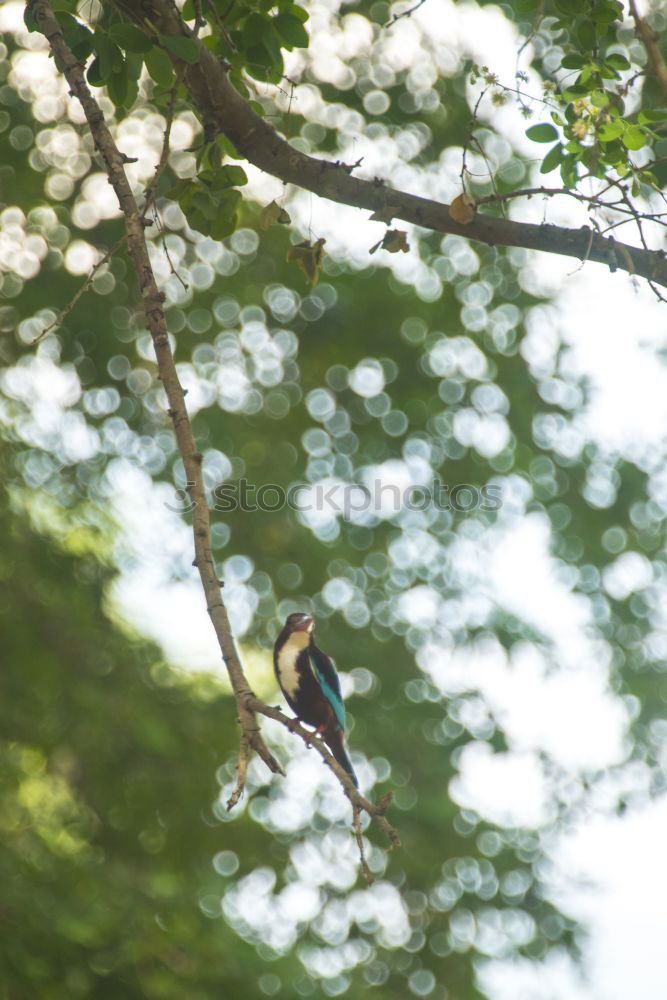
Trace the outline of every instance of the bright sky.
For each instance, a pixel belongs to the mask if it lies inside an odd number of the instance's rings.
[[[435,644],[418,660],[445,696],[478,690],[511,739],[509,752],[492,756],[483,742],[471,743],[462,756],[460,774],[450,789],[456,802],[502,824],[536,827],[551,815],[540,754],[545,753],[571,774],[615,765],[625,757],[628,708],[608,687],[608,651],[590,639],[591,609],[585,596],[575,594],[549,551],[549,531],[539,514],[525,515],[519,493],[485,537],[460,543],[459,563],[480,596],[520,615],[554,643],[551,663],[527,645],[510,656],[494,642],[464,650]],[[548,881],[562,908],[579,919],[588,934],[583,946],[585,977],[580,978],[567,956],[554,956],[546,968],[527,962],[489,961],[481,977],[492,1000],[665,1000],[664,956],[667,807],[662,799],[610,820],[605,814],[610,798],[551,846],[552,869]],[[528,319],[524,354],[530,366],[548,365],[560,338],[569,346],[569,371],[590,379],[591,402],[576,420],[573,434],[631,458],[663,448],[667,421],[667,367],[656,363],[655,350],[666,346],[667,314],[644,284],[594,264],[532,254],[523,273],[526,287],[554,292],[553,304],[536,308]],[[108,474],[113,512],[123,529],[118,555],[121,570],[110,597],[127,621],[161,643],[169,659],[191,670],[219,669],[219,653],[190,564],[190,532],[163,503],[171,498],[144,473],[118,460]],[[455,72],[462,56],[473,56],[506,80],[514,78],[515,32],[497,8],[430,0],[411,17],[396,24],[386,42],[388,64],[413,65],[422,73]],[[68,456],[91,453],[96,447],[82,423],[64,423],[76,392],[43,351],[32,369],[4,375],[3,387],[18,399],[36,392],[35,422],[42,435],[60,421],[68,436]],[[348,149],[372,173],[376,165],[399,186],[449,201],[458,191],[458,160],[447,156],[436,172],[404,161],[405,149],[397,140],[360,140],[351,124]],[[327,237],[327,251],[366,265],[368,248],[384,227],[356,225],[360,214],[304,194],[291,197],[290,214],[303,228]],[[336,2],[313,4],[312,22],[321,76],[345,86],[347,58],[369,46],[364,22],[351,12],[340,32],[331,26]],[[12,70],[47,121],[66,106],[52,79],[52,67],[35,40],[34,47]],[[225,595],[237,634],[241,637],[251,624],[253,609],[249,560],[236,556],[225,564]],[[307,915],[318,903],[317,889],[245,913],[243,890],[227,903],[238,919],[255,920],[257,933],[266,934],[277,913]],[[138,181],[152,173],[161,120],[122,124],[140,161],[133,169]],[[97,174],[84,182],[81,216],[92,225],[116,210],[107,182]],[[438,280],[413,252],[390,260],[398,274],[434,298]],[[6,236],[29,276],[43,248],[27,242],[19,221],[8,219]],[[508,142],[526,153],[525,123],[511,106],[493,113]],[[616,567],[608,585],[637,590],[647,584],[646,567],[636,560]],[[251,169],[250,193],[263,203],[281,195],[283,186]],[[406,929],[386,899],[367,896],[363,905],[394,916],[385,933],[398,944]],[[292,783],[315,793],[318,777],[311,777],[312,758],[296,755]],[[426,587],[405,597],[427,617],[439,615],[438,596]],[[68,249],[67,266],[75,273],[86,273],[92,260],[90,246],[83,242]],[[24,5],[8,2],[0,11],[0,29],[15,27]],[[385,481],[419,480],[418,470],[405,468],[379,470]],[[555,206],[559,221],[581,225],[581,212],[569,204]],[[517,218],[540,220],[544,206],[525,203],[513,210]],[[186,120],[174,129],[174,147],[186,150],[192,135]],[[255,657],[253,683],[270,684],[268,661]],[[628,790],[643,794],[644,771],[627,768]],[[297,95],[315,119],[320,112],[312,87]],[[270,877],[261,873],[246,894],[271,893]],[[275,824],[283,823],[301,794],[293,790],[289,810],[276,803]],[[71,158],[66,135],[48,155]],[[173,582],[174,562],[183,569],[181,582]],[[55,170],[51,185],[68,185],[66,170],[58,182]],[[425,53],[419,28],[433,41]],[[156,515],[148,521],[142,514],[149,506]],[[312,866],[317,862],[304,857],[294,862]],[[481,570],[480,551],[491,554]],[[301,57],[294,54],[293,76]]]

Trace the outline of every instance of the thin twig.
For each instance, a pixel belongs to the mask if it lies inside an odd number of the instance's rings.
[[[489,87],[487,85],[479,94],[472,113],[472,117],[469,124],[469,128],[464,141],[462,152],[462,162],[460,176],[462,191],[467,192],[465,176],[470,174],[467,165],[467,155],[469,147],[473,140],[476,121],[479,108],[484,97],[488,91]]]
[[[202,0],[193,0],[193,4],[195,11],[195,20],[193,30],[194,35],[197,36],[200,30],[206,23],[202,13]]]
[[[360,866],[366,882],[369,886],[373,884],[374,879],[367,862],[365,854],[365,850],[361,825],[361,810],[356,804],[353,808],[353,827],[358,847],[360,860]]]
[[[165,117],[165,129],[163,135],[163,141],[159,160],[152,179],[145,191],[145,202],[141,217],[146,218],[155,199],[158,184],[161,176],[167,164],[170,150],[170,138],[177,97],[178,89],[182,81],[182,71],[176,73],[176,80],[172,89]]]
[[[153,208],[153,218],[158,232],[160,233],[163,251],[169,266],[170,272],[179,282],[185,291],[189,290],[189,285],[176,270],[169,251],[166,240],[166,232],[156,207]]]
[[[237,779],[235,787],[227,802],[227,810],[230,811],[236,806],[242,795],[245,787],[249,760],[249,743],[245,732],[242,732],[237,763]]]
[[[409,17],[424,4],[427,0],[419,0],[415,5],[399,14],[394,14],[384,26],[385,28],[389,28],[398,21],[404,18]]]
[[[38,343],[54,329],[62,325],[64,319],[71,312],[82,295],[87,291],[99,269],[113,257],[123,244],[127,238],[124,234],[109,251],[108,250],[92,268],[87,278],[64,308],[59,312],[57,316],[32,342],[32,346]]]
[[[545,0],[540,0],[537,10],[533,19],[531,29],[529,33],[518,50],[515,63],[515,73],[519,72],[519,60],[524,50],[536,35],[544,17]]]
[[[299,723],[285,715],[280,709],[267,705],[252,695],[248,700],[248,706],[253,713],[260,714],[279,722],[301,738],[308,745],[314,747],[339,780],[353,808],[357,808],[367,813],[387,838],[392,846],[400,846],[400,838],[398,832],[386,818],[385,814],[392,800],[391,794],[386,794],[377,804],[371,801],[360,793],[348,774],[336,760],[321,739],[313,739],[313,734]]]

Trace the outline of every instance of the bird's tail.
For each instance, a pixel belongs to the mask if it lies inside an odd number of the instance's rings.
[[[345,748],[344,737],[343,731],[339,729],[329,733],[325,736],[325,740],[335,759],[344,769],[350,776],[356,787],[360,787],[351,762]]]

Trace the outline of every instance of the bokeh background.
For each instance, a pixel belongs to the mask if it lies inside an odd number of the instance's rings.
[[[409,254],[367,253],[385,230],[360,213],[284,187],[251,167],[239,230],[220,243],[189,229],[178,206],[162,200],[151,251],[211,495],[222,484],[428,487],[434,482],[497,489],[500,510],[378,507],[346,515],[331,509],[216,512],[213,546],[244,664],[257,695],[278,703],[269,652],[284,616],[297,608],[315,613],[319,642],[338,662],[351,721],[349,743],[362,788],[373,797],[391,789],[403,847],[390,853],[373,827],[366,830],[374,886],[361,882],[347,799],[321,760],[278,725],[261,723],[288,776],[275,780],[255,760],[242,805],[227,813],[238,737],[234,706],[193,567],[188,514],[181,514],[183,476],[132,274],[122,253],[110,260],[55,334],[33,343],[122,231],[112,190],[94,158],[91,141],[40,36],[24,30],[22,3],[0,7],[0,447],[2,530],[0,549],[0,994],[8,1000],[97,998],[432,997],[436,1000],[663,1000],[666,801],[665,796],[667,414],[666,313],[645,284],[598,266],[513,249],[506,252],[408,227]],[[301,83],[281,93],[263,84],[257,94],[297,147],[351,162],[399,187],[449,202],[460,190],[461,153],[477,92],[463,71],[470,58],[512,80],[520,36],[500,7],[431,0],[387,31],[388,4],[340,5],[309,2],[311,49],[290,54],[286,72]],[[485,157],[469,153],[470,169],[528,183],[536,168],[519,107],[484,101],[477,135]],[[165,126],[149,80],[142,80],[139,104],[115,125],[119,146],[138,160],[127,169],[139,192],[153,176]],[[190,110],[178,108],[172,132],[171,177],[191,174],[199,126]],[[312,290],[286,254],[293,242],[326,238],[321,282]],[[511,210],[525,221],[587,222],[580,205],[535,199]],[[292,226],[260,228],[260,207],[274,199],[291,213]],[[558,56],[546,31],[525,52],[546,69]],[[630,25],[620,42],[637,55]],[[540,89],[535,67],[525,86]]]

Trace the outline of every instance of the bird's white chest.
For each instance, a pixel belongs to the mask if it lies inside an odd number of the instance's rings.
[[[290,698],[294,698],[299,687],[301,678],[296,666],[296,661],[308,644],[309,638],[301,633],[289,638],[279,651],[277,659],[277,666],[281,687]]]

